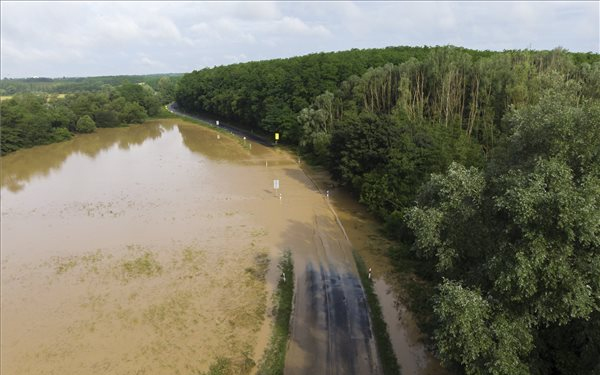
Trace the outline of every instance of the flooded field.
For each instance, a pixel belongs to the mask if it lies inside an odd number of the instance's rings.
[[[270,296],[280,275],[276,267],[283,250],[291,250],[296,266],[296,297],[287,373],[353,368],[378,373],[364,300],[350,249],[354,246],[373,269],[377,289],[404,374],[435,374],[440,369],[423,348],[414,321],[398,301],[394,283],[385,277],[390,269],[381,253],[386,245],[363,208],[335,189],[329,199],[302,170],[298,160],[286,152],[249,143],[182,120],[163,120],[117,129],[102,129],[66,142],[19,151],[2,158],[1,192],[2,196],[2,351],[1,372],[8,374],[199,374],[220,359],[228,359],[237,371],[245,371],[259,362],[270,335]],[[346,230],[340,228],[333,206]],[[272,188],[274,179],[279,180],[279,189]]]
[[[281,240],[286,222],[278,220],[286,208],[272,190],[272,180],[278,169],[294,163],[284,154],[255,145],[252,149],[235,139],[196,125],[170,121],[161,121],[117,129],[99,129],[97,133],[77,137],[71,141],[20,151],[2,158],[2,374],[145,374],[190,374],[205,370],[219,358],[227,358],[240,368],[258,359],[269,332],[264,318],[273,282],[264,283],[270,257],[276,261],[282,249]]]

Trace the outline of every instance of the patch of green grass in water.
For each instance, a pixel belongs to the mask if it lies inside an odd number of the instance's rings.
[[[261,361],[257,374],[260,375],[278,375],[283,374],[285,362],[287,343],[289,337],[290,319],[292,310],[294,282],[293,263],[290,250],[286,250],[278,267],[286,276],[286,281],[280,278],[275,295],[275,304],[274,308],[275,322],[270,342]]]
[[[55,271],[57,275],[61,275],[76,267],[78,263],[76,259],[72,257],[64,259],[57,258],[59,259],[57,261],[56,259]]]
[[[197,374],[201,375],[231,375],[248,374],[253,367],[255,366],[255,362],[251,358],[247,352],[244,352],[240,358],[233,360],[229,358],[221,357],[217,358],[215,362],[210,366],[208,371],[199,373]]]
[[[122,268],[125,275],[130,278],[139,277],[143,276],[148,277],[160,274],[162,271],[162,267],[159,262],[155,259],[154,254],[150,252],[145,252],[143,255],[132,260],[124,262],[122,265]]]
[[[265,277],[268,267],[270,260],[266,252],[262,252],[255,255],[254,260],[254,267],[247,267],[244,271],[248,274],[254,279],[259,281],[263,281]]]
[[[384,375],[399,375],[401,371],[391,343],[386,323],[384,319],[380,303],[374,290],[372,281],[368,276],[368,270],[363,260],[357,252],[353,250],[353,253],[357,268],[366,297],[370,312],[371,322],[374,336],[383,372]]]

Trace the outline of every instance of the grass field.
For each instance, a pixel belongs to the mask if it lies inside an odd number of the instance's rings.
[[[62,93],[60,94],[49,94],[48,99],[62,99],[67,95]],[[13,95],[2,95],[4,96],[0,96],[0,102],[3,101],[13,98]]]

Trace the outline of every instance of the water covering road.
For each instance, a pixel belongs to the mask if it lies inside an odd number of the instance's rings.
[[[295,266],[295,288],[294,307],[291,324],[291,335],[285,365],[285,374],[291,375],[310,374],[334,375],[339,374],[380,374],[381,372],[364,292],[357,272],[352,253],[352,247],[327,198],[300,169],[288,170],[286,172],[316,193],[312,198],[304,197],[300,207],[292,215],[296,214],[300,217],[312,216],[312,225],[298,223],[288,240],[297,247],[292,249]],[[208,119],[178,112],[171,104],[168,109],[174,113],[191,117],[204,121]]]
[[[380,374],[379,365],[364,294],[353,260],[349,243],[333,218],[330,214],[316,217],[312,236],[313,252],[296,257],[297,276],[291,338],[286,359],[286,374]]]

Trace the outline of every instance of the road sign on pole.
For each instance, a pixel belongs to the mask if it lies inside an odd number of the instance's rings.
[[[278,179],[274,179],[273,182],[273,186],[275,190],[279,189],[279,181]]]

